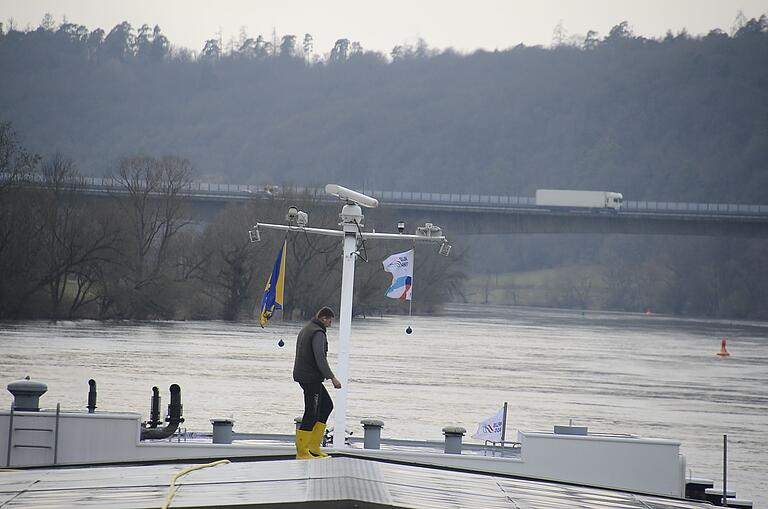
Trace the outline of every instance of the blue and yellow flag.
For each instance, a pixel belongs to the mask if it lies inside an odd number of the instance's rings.
[[[262,301],[260,320],[260,324],[262,328],[266,325],[276,309],[281,309],[284,301],[285,263],[285,257],[287,245],[287,239],[278,254],[273,270],[266,284]]]

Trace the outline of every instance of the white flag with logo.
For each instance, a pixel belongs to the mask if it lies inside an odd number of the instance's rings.
[[[502,407],[495,415],[483,421],[478,425],[478,429],[476,433],[472,435],[472,438],[483,440],[495,441],[497,442],[501,441],[502,433],[504,409]]]
[[[414,257],[414,249],[408,251],[391,255],[383,261],[384,270],[393,274],[393,280],[391,285],[386,292],[386,296],[390,298],[406,300],[411,300],[412,294],[413,263]]]

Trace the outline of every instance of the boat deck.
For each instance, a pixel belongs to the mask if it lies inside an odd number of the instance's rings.
[[[382,508],[391,507],[437,509],[446,508],[531,508],[702,509],[710,506],[703,503],[552,482],[520,479],[485,474],[382,462],[370,459],[349,457],[334,457],[320,460],[270,460],[227,463],[191,471],[175,481],[178,488],[169,506],[175,508],[235,507],[240,508]],[[140,509],[161,507],[166,499],[173,478],[192,464],[176,464],[36,469],[0,472],[0,506],[4,509],[35,509],[71,507]]]

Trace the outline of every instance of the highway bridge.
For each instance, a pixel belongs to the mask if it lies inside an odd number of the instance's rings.
[[[380,200],[379,210],[365,211],[369,219],[385,212],[407,221],[413,227],[426,221],[443,226],[448,235],[536,233],[590,233],[751,237],[760,238],[768,237],[768,205],[720,203],[701,203],[627,200],[619,213],[609,209],[569,208],[551,208],[536,206],[534,197],[494,195],[369,190],[359,190]],[[196,220],[206,222],[227,204],[280,198],[284,191],[276,186],[263,186],[194,182],[188,186],[185,194],[194,204]],[[101,195],[125,192],[115,180],[106,178],[83,178],[80,188],[88,195]],[[291,188],[291,192],[298,193],[309,192],[317,197],[319,205],[338,206],[338,199],[328,195],[320,188]],[[253,218],[254,224],[260,218]]]

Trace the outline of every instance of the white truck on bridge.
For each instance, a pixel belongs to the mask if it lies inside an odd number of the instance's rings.
[[[537,189],[535,197],[535,202],[537,206],[553,207],[576,208],[611,209],[615,211],[619,211],[622,205],[623,197],[622,193],[601,191],[565,190],[545,189]]]

